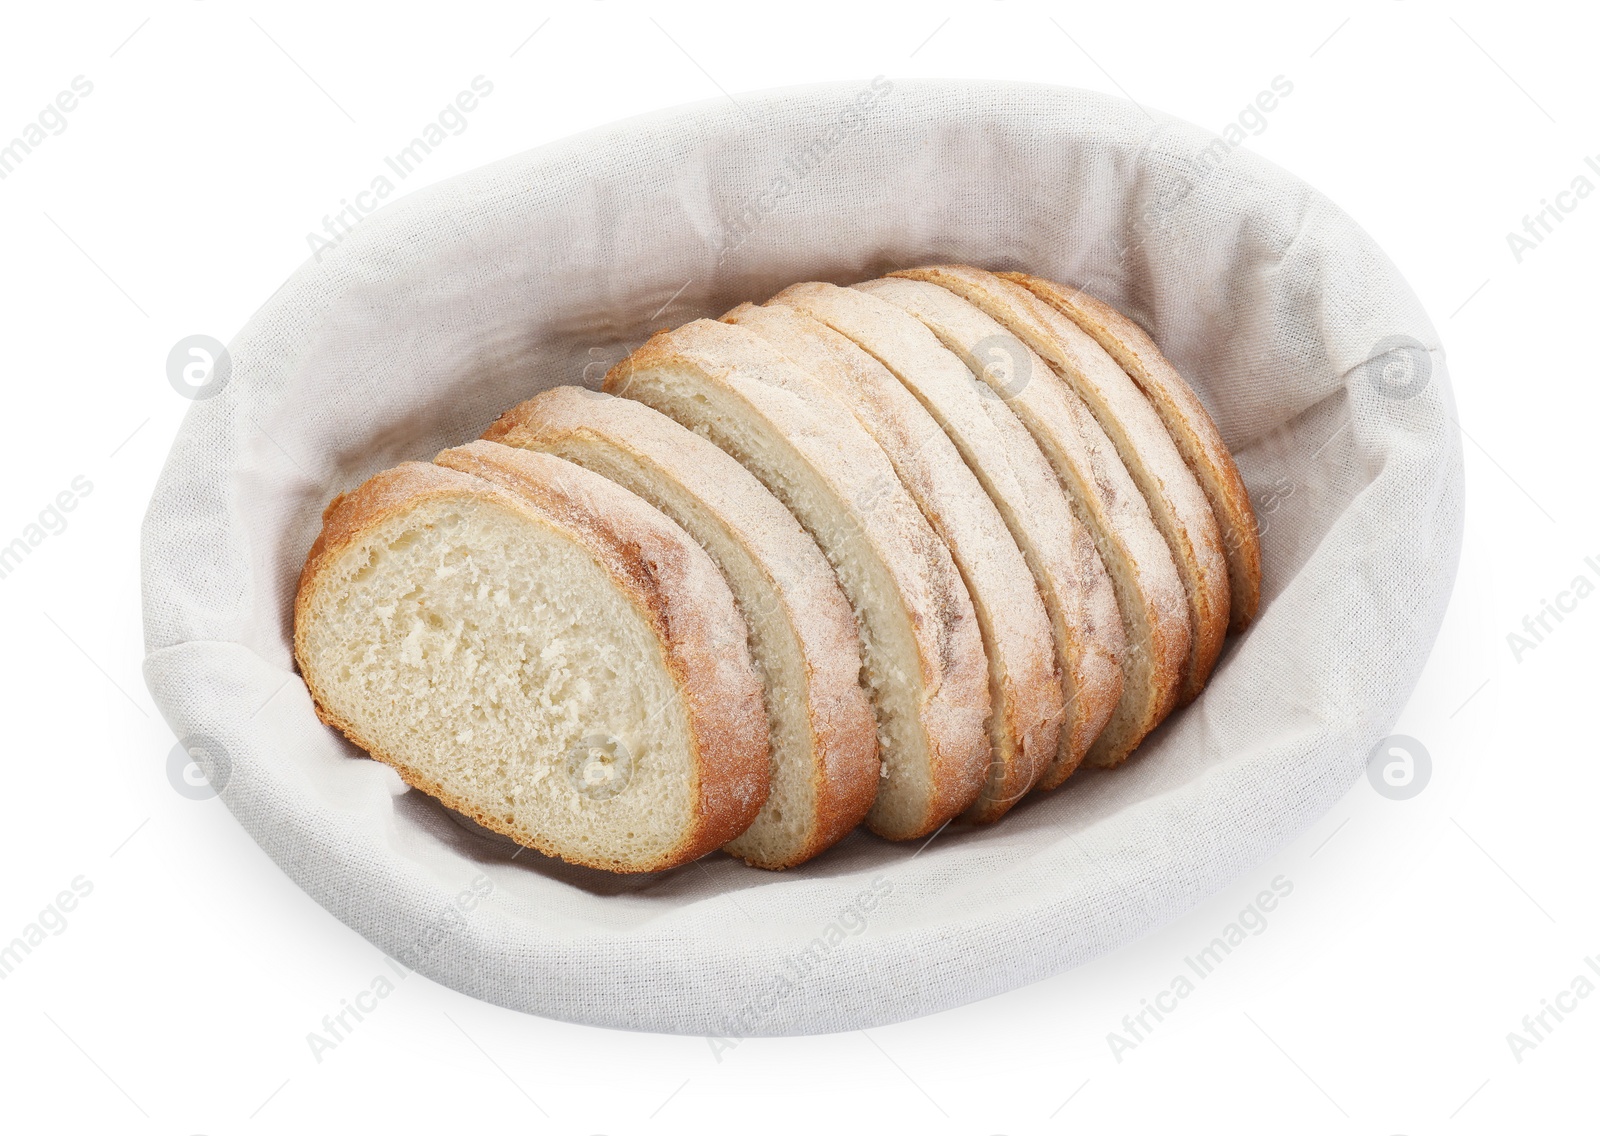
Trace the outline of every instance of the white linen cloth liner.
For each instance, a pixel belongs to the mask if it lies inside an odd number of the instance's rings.
[[[712,101],[630,120],[510,158],[394,202],[288,280],[233,341],[228,386],[190,410],[149,507],[142,539],[147,684],[177,736],[209,738],[203,761],[238,820],[303,889],[384,951],[437,981],[491,1002],[568,1021],[723,1037],[821,1032],[873,1026],[948,1008],[1048,976],[1127,942],[1176,916],[1295,836],[1347,790],[1410,693],[1440,623],[1459,554],[1464,489],[1443,351],[1420,305],[1373,241],[1312,189],[1243,149],[1194,165],[1216,136],[1100,94],[1039,85],[878,79]],[[1237,456],[1264,527],[1264,607],[1254,627],[1230,643],[1206,692],[1114,773],[1085,771],[986,830],[947,830],[921,850],[858,833],[808,866],[771,875],[718,855],[665,874],[624,878],[567,866],[474,831],[318,722],[291,660],[291,604],[300,568],[327,500],[384,467],[475,438],[501,410],[551,385],[597,380],[648,334],[812,278],[846,283],[929,261],[1021,268],[1085,287],[1140,319],[1198,390]]]

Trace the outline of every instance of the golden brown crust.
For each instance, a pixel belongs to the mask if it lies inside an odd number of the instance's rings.
[[[964,342],[954,351],[940,345],[934,332],[918,319],[904,292],[932,286],[898,279],[881,279],[819,294],[815,285],[796,286],[784,294],[810,294],[813,304],[840,292],[865,294],[853,302],[880,351],[897,356],[896,374],[930,406],[962,446],[971,466],[983,476],[988,493],[1001,505],[1019,544],[1025,548],[1040,592],[1052,607],[1053,625],[1070,699],[1056,759],[1037,784],[1046,789],[1057,787],[1080,765],[1121,699],[1126,636],[1111,580],[1090,533],[1072,510],[1060,480],[1032,436],[1005,401],[977,387],[962,354],[973,346]],[[882,324],[901,328],[910,344],[896,344],[877,331]]]
[[[643,502],[601,478],[561,462],[566,469],[515,460],[544,458],[484,442],[445,453],[457,468],[410,462],[379,474],[332,503],[303,570],[296,601],[296,658],[321,718],[374,757],[396,768],[404,780],[486,826],[544,853],[588,866],[627,872],[657,871],[687,862],[720,845],[750,822],[764,799],[768,775],[765,722],[757,678],[744,651],[744,628],[720,577],[698,546]],[[628,595],[655,631],[674,679],[683,693],[696,765],[691,793],[699,801],[694,821],[677,846],[648,863],[622,863],[579,856],[533,834],[513,830],[501,816],[487,815],[363,738],[356,725],[326,712],[315,668],[307,666],[304,638],[309,607],[325,571],[345,548],[373,526],[428,500],[445,496],[489,504],[557,530],[582,544]],[[605,488],[598,491],[584,479],[600,482]]]
[[[799,846],[780,859],[741,855],[747,863],[773,870],[801,864],[838,842],[865,817],[875,798],[880,780],[875,719],[859,680],[861,661],[855,618],[826,559],[798,522],[749,472],[710,442],[644,404],[568,386],[548,390],[501,415],[484,437],[507,445],[543,451],[583,465],[590,448],[618,452],[694,497],[710,517],[743,549],[768,582],[801,653],[806,675],[804,695],[811,736],[813,808],[809,831]],[[725,850],[741,856],[737,839]]]
[[[1150,399],[1205,493],[1219,525],[1228,566],[1231,595],[1230,631],[1242,631],[1255,617],[1260,601],[1261,563],[1258,527],[1249,496],[1236,465],[1215,424],[1199,398],[1143,328],[1110,305],[1078,289],[1021,273],[1000,273],[1002,277],[1020,284],[1067,316],[1102,345]]]
[[[1154,520],[1170,550],[1187,594],[1190,626],[1190,651],[1178,705],[1184,705],[1199,695],[1221,651],[1227,631],[1230,598],[1228,570],[1221,537],[1211,506],[1152,404],[1114,359],[1073,321],[1020,285],[974,267],[951,265],[897,271],[905,289],[942,289],[926,295],[948,296],[965,309],[975,305],[987,314],[983,321],[994,334],[1013,334],[1070,384],[1094,414],[1145,497]]]
[[[634,372],[689,366],[749,407],[815,468],[826,470],[841,499],[896,584],[917,641],[922,689],[920,721],[929,743],[932,791],[921,821],[905,831],[886,831],[869,816],[869,826],[890,839],[910,839],[929,834],[970,805],[983,786],[990,752],[984,722],[990,711],[985,657],[970,599],[947,549],[922,516],[876,444],[825,389],[750,331],[703,319],[654,336],[606,375],[605,391],[628,397]]]
[[[991,664],[992,729],[998,754],[983,792],[964,817],[976,823],[993,823],[1031,790],[1055,758],[1066,710],[1050,621],[1030,568],[998,509],[949,436],[917,398],[871,351],[873,345],[850,338],[850,330],[806,314],[808,298],[820,305],[870,303],[865,298],[829,284],[807,284],[787,289],[763,306],[742,305],[722,317],[724,321],[752,329],[830,389],[881,446],[932,525],[949,546],[976,606],[989,622],[984,644]],[[913,341],[912,346],[946,354],[938,344]],[[892,318],[903,314],[892,310],[873,314]],[[938,366],[923,357],[911,363]],[[952,356],[947,362],[965,371]]]
[[[982,376],[1022,420],[1074,498],[1074,508],[1081,509],[1116,588],[1128,642],[1124,656],[1125,674],[1131,679],[1137,666],[1148,669],[1145,681],[1125,681],[1121,702],[1086,758],[1097,765],[1117,765],[1175,706],[1189,652],[1187,600],[1169,548],[1155,527],[1148,506],[1106,434],[1071,386],[1046,366],[1040,366],[1017,388],[1009,389],[985,368]]]

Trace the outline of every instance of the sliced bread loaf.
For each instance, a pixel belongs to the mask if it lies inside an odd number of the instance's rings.
[[[977,614],[989,666],[991,767],[984,789],[966,815],[977,823],[997,820],[1033,787],[1055,756],[1065,710],[1049,620],[1027,564],[995,506],[936,421],[892,375],[849,340],[792,309],[778,305],[760,308],[745,304],[721,318],[755,332],[826,387],[851,412],[882,449],[929,522],[950,549]]]
[[[978,390],[968,369],[916,319],[877,297],[823,283],[791,286],[762,308],[743,307],[725,317],[755,328],[816,375],[831,367],[840,386],[883,390],[878,400],[914,405],[944,433],[924,453],[936,451],[938,466],[962,469],[991,501],[1023,559],[1047,612],[1064,682],[1065,716],[1055,755],[1039,784],[1057,786],[1080,763],[1121,697],[1125,636],[1110,580],[1087,529],[1074,517],[1056,475],[1025,428],[1002,401]]]
[[[1078,393],[1110,440],[1143,496],[1175,562],[1188,602],[1191,643],[1178,702],[1185,704],[1200,693],[1222,648],[1227,631],[1230,596],[1227,565],[1220,532],[1208,501],[1152,405],[1114,359],[1076,324],[1018,284],[968,266],[936,266],[902,271],[880,286],[929,312],[950,334],[964,338],[968,349],[979,344],[995,345],[995,337],[1016,336]]]
[[[1078,513],[1089,529],[1114,586],[1127,640],[1122,696],[1109,722],[1091,747],[1087,760],[1107,766],[1122,761],[1176,704],[1189,651],[1189,627],[1185,594],[1170,552],[1152,520],[1147,504],[1098,422],[1071,387],[1016,339],[998,328],[1021,368],[1009,373],[976,358],[964,360],[970,370],[1018,416],[1052,466]],[[912,312],[948,345],[971,354],[984,337],[956,327],[952,311],[936,312],[924,301]],[[934,290],[958,303],[968,317],[983,315],[949,292]]]
[[[627,490],[560,459],[481,442],[439,455],[444,466],[410,462],[377,475],[330,505],[302,574],[295,606],[295,655],[320,717],[423,792],[525,845],[578,864],[621,872],[655,871],[682,864],[726,843],[754,819],[768,789],[767,729],[758,679],[745,646],[746,630],[727,586],[706,553],[678,526]]]
[[[1261,566],[1258,528],[1249,495],[1230,452],[1199,397],[1138,323],[1104,302],[1077,289],[1023,273],[1001,273],[1003,277],[1026,288],[1071,319],[1110,353],[1149,399],[1205,493],[1221,531],[1231,588],[1230,630],[1242,631],[1255,616],[1259,605]]]
[[[504,413],[486,432],[485,439],[555,455],[611,479],[664,512],[705,548],[729,584],[750,633],[750,654],[763,679],[772,757],[771,788],[759,815],[724,850],[762,868],[777,869],[797,865],[836,843],[862,820],[874,801],[880,780],[875,720],[860,680],[861,658],[855,618],[826,559],[794,518],[748,471],[706,439],[642,403],[573,387],[556,387]]]
[[[990,713],[986,659],[973,607],[949,551],[928,524],[879,446],[828,391],[755,333],[724,323],[701,319],[656,335],[607,373],[605,391],[644,402],[712,441],[757,477],[806,528],[832,564],[858,619],[869,694],[877,716],[884,776],[867,822],[874,831],[891,839],[909,839],[933,832],[972,804],[985,782],[991,756],[985,723]]]

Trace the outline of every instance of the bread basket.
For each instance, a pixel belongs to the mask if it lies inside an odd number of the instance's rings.
[[[467,994],[519,1010],[576,1022],[729,1038],[856,1029],[930,1013],[1038,980],[1126,943],[1187,910],[1307,827],[1350,787],[1409,695],[1436,635],[1455,573],[1462,531],[1462,464],[1443,352],[1428,318],[1391,263],[1345,215],[1300,181],[1206,131],[1094,92],[1021,84],[877,79],[701,103],[615,124],[465,174],[386,206],[295,272],[230,344],[226,385],[189,411],[150,505],[143,531],[145,674],[156,703],[242,825],[309,895],[400,963]],[[1247,633],[1231,640],[1208,688],[1115,772],[1085,771],[989,828],[950,827],[918,847],[857,834],[807,866],[768,874],[719,855],[658,875],[619,878],[549,860],[474,829],[319,724],[289,656],[295,579],[328,499],[381,469],[474,438],[506,407],[559,382],[591,385],[649,333],[814,279],[846,283],[930,261],[1016,268],[1083,285],[1143,323],[1201,395],[1243,470],[1263,531],[1263,611]]]

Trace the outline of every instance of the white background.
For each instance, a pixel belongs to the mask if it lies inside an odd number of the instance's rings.
[[[1131,1131],[1418,1133],[1593,1130],[1600,995],[1586,1000],[1518,1062],[1506,1039],[1600,954],[1595,696],[1600,598],[1587,599],[1519,662],[1506,636],[1597,559],[1595,307],[1600,195],[1586,200],[1518,264],[1505,236],[1600,157],[1592,8],[1476,5],[978,5],[945,8],[852,4],[465,6],[276,4],[9,5],[0,34],[0,142],[19,132],[79,74],[94,90],[0,185],[6,469],[0,484],[0,544],[10,541],[81,474],[94,488],[0,588],[8,730],[0,942],[18,933],[80,875],[94,890],[0,986],[0,1125],[11,1131],[214,1133],[442,1128],[588,1133],[886,1128],[941,1133]],[[1107,90],[1219,130],[1279,74],[1295,87],[1249,146],[1317,186],[1373,233],[1417,290],[1444,337],[1467,442],[1466,548],[1450,613],[1417,692],[1396,726],[1432,753],[1433,778],[1415,799],[1391,802],[1363,782],[1302,837],[1181,920],[1109,957],[1004,997],[865,1034],[746,1041],[718,1058],[704,1039],[620,1033],[545,1021],[476,1002],[413,975],[320,1064],[305,1036],[385,968],[380,953],[297,890],[213,800],[187,800],[168,783],[170,736],[142,684],[137,524],[187,403],[166,382],[167,351],[190,333],[228,340],[309,252],[307,238],[478,74],[495,84],[464,130],[430,155],[408,189],[623,116],[746,90],[879,74],[1024,79]],[[1105,1039],[1276,875],[1295,885],[1268,925],[1136,1049],[1115,1060]]]

